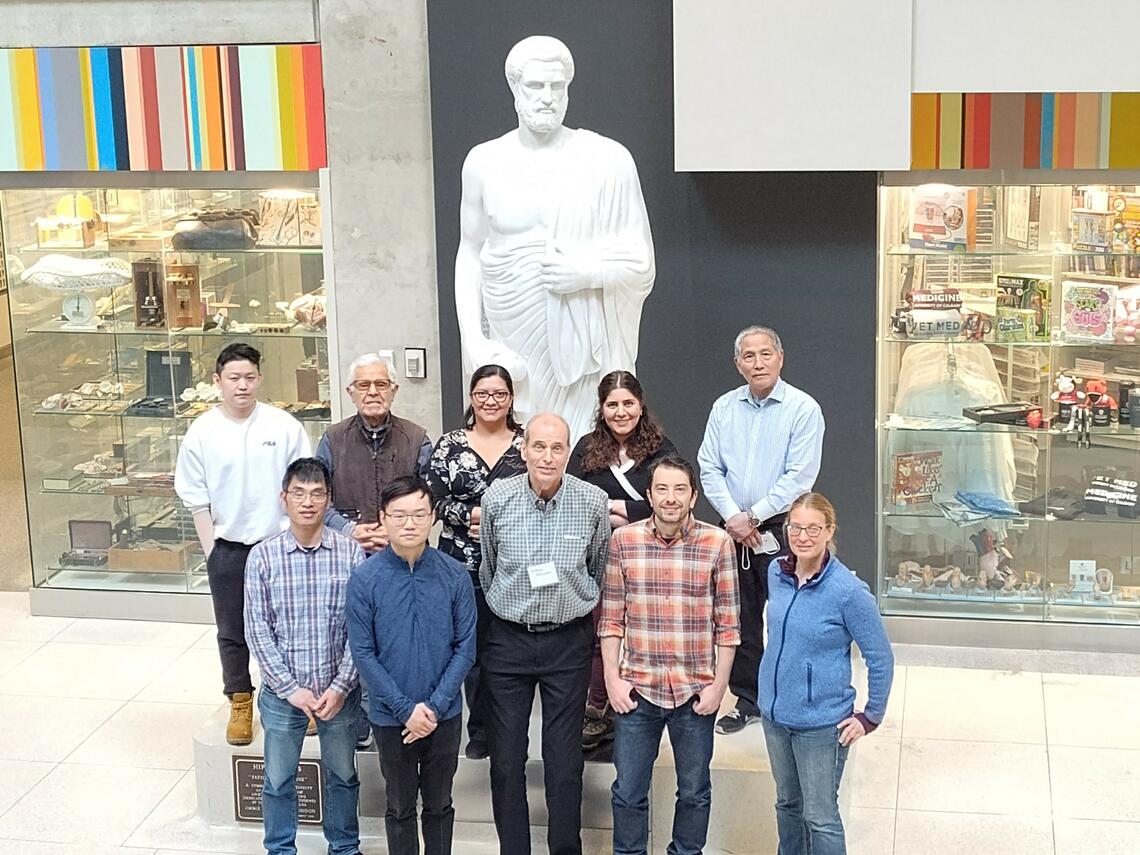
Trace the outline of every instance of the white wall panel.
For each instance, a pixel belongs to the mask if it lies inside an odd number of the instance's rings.
[[[1099,0],[1086,6],[1065,0],[914,0],[913,89],[917,92],[1025,92],[1140,91],[1140,51],[1137,47],[1137,34],[1140,30],[1140,4],[1135,0]]]
[[[285,43],[317,40],[314,0],[0,0],[0,47],[108,46]]]
[[[877,170],[908,168],[911,79],[911,0],[814,0],[674,0],[674,42],[676,170],[680,171]]]

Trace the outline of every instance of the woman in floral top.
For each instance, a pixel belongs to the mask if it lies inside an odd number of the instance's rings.
[[[479,653],[483,646],[490,615],[479,581],[478,573],[481,557],[479,542],[480,503],[483,493],[498,478],[513,476],[526,471],[521,455],[523,445],[523,430],[516,420],[513,409],[513,383],[509,372],[499,365],[488,364],[473,372],[470,384],[470,402],[465,414],[465,428],[445,433],[438,441],[429,462],[428,481],[442,525],[438,548],[468,566],[474,586],[478,612],[476,661],[467,678],[464,687],[469,709],[467,757],[480,760],[488,755],[484,729],[485,714],[479,696]]]

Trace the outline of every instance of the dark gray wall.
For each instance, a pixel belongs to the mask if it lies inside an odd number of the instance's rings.
[[[819,488],[835,502],[840,518],[842,556],[868,580],[874,576],[874,372],[876,175],[869,173],[756,173],[678,174],[673,171],[672,14],[669,2],[506,0],[491,5],[457,0],[430,0],[428,5],[440,314],[445,426],[459,424],[464,398],[453,287],[462,158],[472,146],[518,124],[502,69],[506,53],[516,41],[530,34],[549,34],[565,40],[576,60],[566,124],[590,128],[626,144],[638,165],[656,246],[657,280],[643,312],[638,370],[650,403],[683,453],[694,459],[711,402],[724,391],[743,382],[731,363],[732,340],[741,327],[755,322],[772,326],[783,336],[786,352],[784,378],[817,397],[828,424]],[[749,92],[741,89],[738,109],[749,109]]]

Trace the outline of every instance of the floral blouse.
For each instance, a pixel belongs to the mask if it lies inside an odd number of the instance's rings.
[[[443,434],[436,444],[429,461],[427,481],[432,492],[437,514],[443,525],[438,547],[449,555],[465,563],[469,571],[477,574],[481,560],[479,541],[472,538],[468,534],[473,509],[479,506],[484,492],[496,479],[518,475],[526,470],[522,459],[523,435],[521,431],[517,433],[512,444],[491,468],[470,445],[465,430],[461,429]]]

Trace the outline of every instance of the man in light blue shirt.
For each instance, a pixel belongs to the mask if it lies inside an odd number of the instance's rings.
[[[780,379],[784,358],[782,344],[775,330],[754,325],[743,330],[735,339],[734,363],[747,384],[722,395],[713,405],[698,455],[704,492],[738,546],[741,640],[731,672],[730,688],[737,701],[736,708],[716,722],[719,733],[734,733],[757,720],[757,672],[763,652],[764,609],[767,598],[767,565],[773,556],[787,547],[783,528],[787,510],[795,499],[812,489],[820,467],[825,422],[820,407],[811,396]]]

